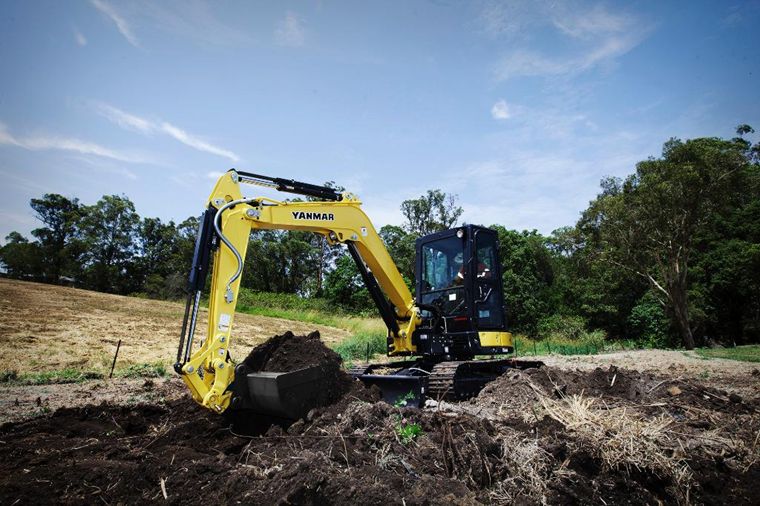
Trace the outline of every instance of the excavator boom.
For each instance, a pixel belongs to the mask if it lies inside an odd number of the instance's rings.
[[[347,244],[367,283],[389,329],[389,355],[414,354],[417,350],[410,339],[420,318],[412,296],[371,222],[361,208],[361,203],[355,196],[326,187],[232,170],[219,179],[208,200],[208,206],[200,222],[190,279],[190,288],[175,369],[189,387],[196,401],[213,411],[222,412],[229,406],[232,394],[230,386],[235,376],[234,365],[229,354],[229,348],[242,271],[251,230],[282,229],[314,232],[325,237],[330,244]],[[278,201],[264,197],[244,198],[241,191],[241,184],[250,184],[322,199],[324,201]],[[209,298],[209,315],[207,332],[199,348],[193,348],[200,299],[209,269],[213,263],[212,280]]]
[[[362,210],[358,197],[324,186],[232,170],[220,177],[209,198],[200,223],[189,281],[189,291],[175,367],[199,404],[220,414],[231,407],[292,419],[304,415],[321,384],[318,368],[278,373],[264,373],[233,362],[229,350],[242,272],[251,230],[289,230],[314,232],[324,237],[330,245],[345,244],[388,330],[387,355],[393,357],[420,357],[397,365],[395,374],[380,375],[370,366],[353,370],[356,378],[379,385],[390,402],[410,391],[420,403],[427,389],[436,396],[469,396],[508,367],[517,367],[513,361],[476,361],[476,355],[505,355],[513,351],[512,338],[506,327],[496,233],[488,228],[468,225],[418,238],[416,246],[416,293],[413,297],[371,221]],[[310,197],[311,201],[279,201],[264,197],[244,197],[240,188],[244,183]],[[194,346],[200,300],[209,271],[212,277],[208,303],[208,328],[199,346]]]

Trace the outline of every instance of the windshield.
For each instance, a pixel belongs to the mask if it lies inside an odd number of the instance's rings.
[[[455,236],[425,244],[422,249],[423,258],[422,291],[427,292],[439,290],[461,285],[464,279],[463,258],[463,242]]]

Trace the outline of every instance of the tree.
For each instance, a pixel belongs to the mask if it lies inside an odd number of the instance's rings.
[[[137,251],[138,257],[135,263],[143,290],[150,295],[161,298],[178,298],[182,296],[183,282],[178,282],[177,277],[184,278],[183,274],[189,267],[189,263],[175,271],[176,258],[180,252],[180,245],[181,237],[173,221],[165,224],[158,218],[146,218],[141,221],[137,234]]]
[[[608,179],[602,182],[603,191],[583,215],[582,225],[598,243],[599,253],[610,263],[629,269],[646,280],[660,297],[661,303],[669,309],[686,348],[691,350],[695,345],[688,293],[690,260],[693,253],[695,234],[711,215],[724,213],[732,192],[740,187],[739,178],[748,163],[746,147],[737,142],[714,138],[699,138],[684,142],[673,138],[664,145],[662,158],[639,162],[636,172],[624,180]]]
[[[412,285],[415,278],[415,247],[416,235],[406,233],[401,227],[393,225],[385,225],[379,230],[378,234],[384,243],[390,255],[402,276],[408,285]]]
[[[37,217],[45,226],[33,230],[32,234],[38,239],[45,279],[49,282],[58,283],[65,271],[71,271],[78,260],[73,242],[78,232],[78,226],[82,213],[82,208],[77,198],[71,200],[59,194],[46,194],[40,199],[32,199],[30,204]]]
[[[338,257],[335,264],[335,268],[326,275],[325,290],[325,296],[329,301],[346,309],[356,311],[370,311],[374,308],[374,304],[353,259],[344,251],[342,255]]]
[[[132,202],[125,196],[112,195],[102,197],[95,205],[87,207],[82,223],[82,236],[86,249],[85,256],[87,272],[92,287],[100,291],[119,292],[128,292],[130,288],[127,273],[136,251],[136,234],[138,229],[139,219]]]
[[[41,276],[43,269],[42,255],[38,244],[30,242],[18,232],[14,231],[5,237],[6,244],[0,247],[0,262],[6,271],[8,276],[17,278],[36,279]]]
[[[404,200],[401,205],[401,209],[406,221],[403,228],[409,233],[420,237],[436,232],[452,228],[457,222],[464,210],[457,204],[458,196],[451,194],[447,194],[437,189],[435,190],[428,190],[426,194],[416,199]]]
[[[539,321],[554,312],[551,292],[554,279],[554,272],[551,259],[551,253],[547,247],[545,238],[536,232],[508,230],[498,224],[491,227],[498,233],[500,261],[502,266],[504,296],[509,318],[509,327],[535,335]]]

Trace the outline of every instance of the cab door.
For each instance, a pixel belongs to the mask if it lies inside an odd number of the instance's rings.
[[[474,246],[473,276],[474,286],[473,294],[474,300],[474,320],[477,330],[500,330],[505,328],[505,319],[502,286],[502,279],[497,246],[496,233],[488,229],[479,229],[475,231]]]

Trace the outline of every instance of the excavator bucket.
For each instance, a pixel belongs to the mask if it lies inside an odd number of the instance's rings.
[[[231,409],[238,411],[248,411],[254,414],[285,420],[296,420],[303,417],[316,406],[316,402],[320,397],[320,392],[326,388],[327,384],[322,367],[314,366],[288,372],[253,372],[244,364],[239,364],[235,370],[235,379],[229,387],[233,392]]]

